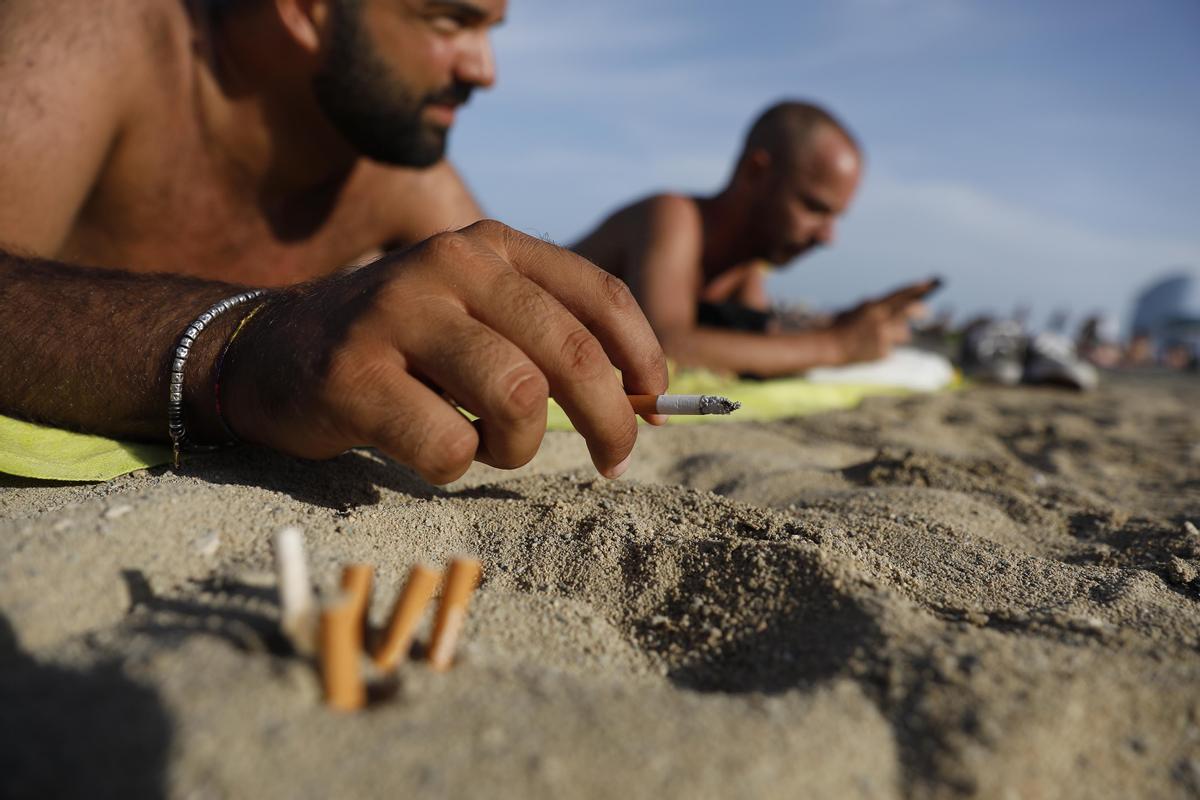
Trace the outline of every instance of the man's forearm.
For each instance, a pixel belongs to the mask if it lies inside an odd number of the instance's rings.
[[[178,276],[132,274],[19,257],[0,250],[0,413],[53,425],[106,435],[162,440],[168,435],[166,414],[170,364],[176,342],[186,327],[213,302],[237,293],[242,287]],[[197,441],[221,437],[216,410],[213,370],[216,358],[240,316],[231,313],[217,318],[198,339],[189,358],[185,378],[184,416]]]
[[[692,366],[769,377],[796,374],[815,367],[842,364],[845,359],[836,336],[828,328],[771,335],[734,331],[699,326],[685,331],[659,333],[666,355],[684,366]]]

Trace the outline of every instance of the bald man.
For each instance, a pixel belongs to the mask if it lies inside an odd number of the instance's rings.
[[[638,429],[626,393],[660,393],[666,389],[665,359],[651,329],[624,284],[568,252],[485,220],[444,155],[448,133],[468,95],[496,79],[489,34],[506,13],[506,0],[9,0],[0,5],[0,414],[118,437],[176,441],[182,449],[240,439],[303,457],[327,458],[355,446],[374,445],[437,484],[456,479],[476,460],[511,468],[530,460],[544,435],[548,394],[558,399],[586,440],[598,471],[615,478],[627,465]],[[395,244],[410,246],[351,272],[344,266]],[[251,287],[266,293],[232,306]],[[446,397],[474,414],[469,420]]]
[[[768,320],[769,302],[764,284],[769,267],[786,265],[816,247],[832,243],[836,221],[849,207],[860,180],[863,162],[860,147],[844,125],[823,108],[804,102],[782,102],[769,108],[753,123],[729,184],[711,198],[659,193],[616,211],[572,249],[629,283],[667,353],[680,364],[768,377],[798,373],[817,366],[833,366],[878,359],[909,337],[908,320],[918,300],[935,286],[933,282],[918,283],[835,316],[827,325],[800,331],[774,331]]]

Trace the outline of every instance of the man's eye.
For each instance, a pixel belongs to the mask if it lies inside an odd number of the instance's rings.
[[[431,20],[432,27],[437,31],[441,33],[451,34],[460,31],[464,27],[464,23],[460,18],[445,14],[434,16]]]
[[[808,197],[802,197],[801,201],[806,210],[818,214],[827,213],[828,209],[820,202]]]

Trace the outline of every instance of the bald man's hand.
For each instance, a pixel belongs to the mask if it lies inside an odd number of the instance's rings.
[[[942,285],[940,279],[933,278],[902,287],[880,298],[867,301],[836,316],[830,329],[839,350],[842,363],[853,363],[876,360],[887,356],[895,346],[909,342],[911,338],[911,321],[925,314],[924,298]]]
[[[228,425],[242,438],[302,457],[325,458],[356,446],[371,446],[412,467],[431,483],[447,483],[463,475],[473,460],[508,469],[530,461],[544,435],[548,395],[556,398],[586,440],[597,470],[611,478],[624,472],[638,432],[626,393],[662,394],[668,388],[665,358],[656,338],[625,284],[576,255],[488,220],[454,233],[439,234],[412,249],[391,255],[358,270],[277,294],[247,325],[230,347],[222,372],[221,399]],[[478,418],[473,423],[456,409],[450,399]]]

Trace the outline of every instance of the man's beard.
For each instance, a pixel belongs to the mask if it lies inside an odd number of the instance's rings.
[[[362,155],[372,160],[392,165],[419,168],[429,167],[441,160],[445,152],[448,129],[423,122],[421,112],[429,104],[461,105],[467,101],[473,87],[461,82],[420,98],[394,76],[372,47],[359,18],[360,12],[350,4],[337,4],[331,48],[326,62],[313,81],[314,96],[327,117],[342,136]]]

